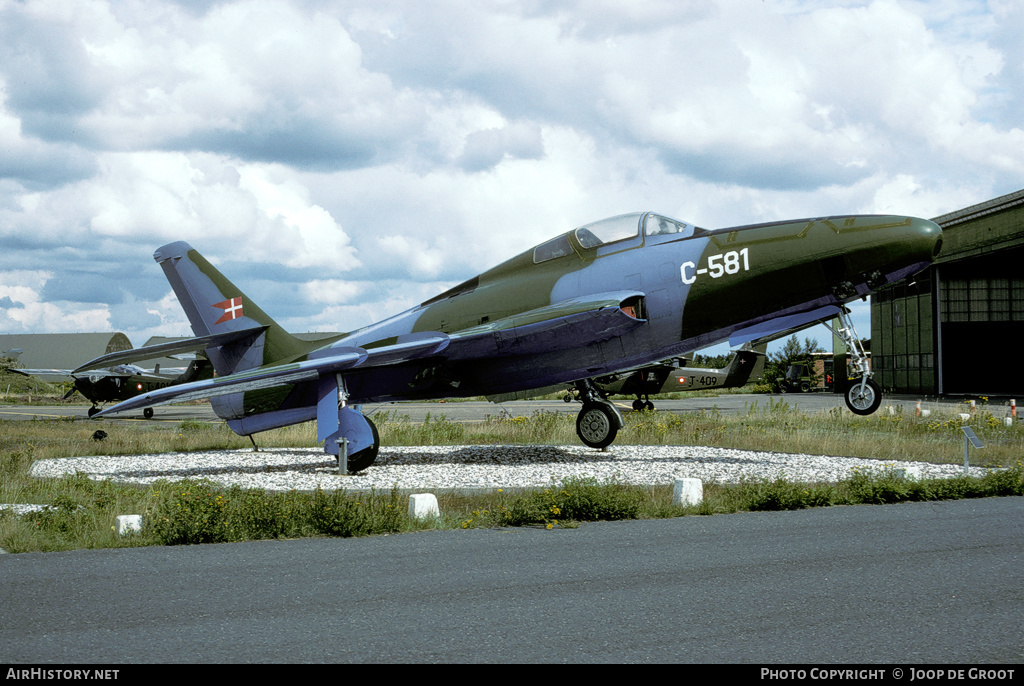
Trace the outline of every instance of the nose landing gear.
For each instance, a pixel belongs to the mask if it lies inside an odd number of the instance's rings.
[[[847,407],[857,415],[868,415],[874,413],[880,405],[882,398],[881,390],[877,383],[871,379],[872,374],[867,355],[864,350],[859,337],[849,316],[849,310],[844,307],[838,316],[841,326],[837,329],[828,324],[825,324],[843,340],[852,357],[851,365],[860,378],[851,380],[845,391],[844,396]]]

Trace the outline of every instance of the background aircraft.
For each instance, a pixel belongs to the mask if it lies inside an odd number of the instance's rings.
[[[197,358],[191,362],[184,371],[177,370],[172,373],[162,373],[158,367],[152,371],[130,364],[124,364],[83,372],[55,369],[28,369],[10,368],[11,372],[34,377],[49,383],[73,384],[71,388],[61,399],[67,399],[77,392],[94,404],[88,411],[90,418],[101,411],[100,404],[123,401],[160,388],[191,381],[213,378],[213,366],[204,358]],[[152,407],[144,407],[143,414],[146,419],[153,417]]]
[[[636,395],[632,405],[635,411],[655,409],[649,396],[672,392],[739,387],[758,377],[764,369],[766,343],[755,348],[746,347],[736,352],[726,367],[719,369],[698,368],[685,366],[687,358],[678,358],[672,361],[610,376],[594,379],[594,383],[603,395]],[[571,401],[571,397],[567,395],[566,402]]]
[[[591,223],[549,240],[405,312],[350,333],[329,344],[305,342],[289,334],[186,242],[161,246],[153,256],[161,266],[218,374],[216,378],[157,390],[108,408],[97,415],[187,399],[210,398],[216,412],[241,436],[314,419],[327,452],[346,457],[350,470],[359,471],[375,461],[380,443],[376,428],[358,409],[361,402],[499,394],[574,382],[583,406],[577,417],[577,432],[584,444],[601,449],[612,443],[624,420],[616,407],[602,398],[591,379],[654,364],[725,340],[736,346],[829,317],[840,317],[844,339],[856,336],[843,305],[929,266],[941,246],[941,229],[931,221],[901,216],[847,216],[787,221],[709,231],[653,213],[634,213]],[[857,412],[874,412],[882,398],[864,363],[861,380],[847,393],[847,404]],[[101,357],[77,371],[127,361],[123,352]]]

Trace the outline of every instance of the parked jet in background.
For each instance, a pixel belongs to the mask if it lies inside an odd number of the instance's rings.
[[[157,390],[108,408],[97,416],[139,407],[209,397],[216,412],[241,436],[314,419],[327,453],[345,452],[351,470],[363,469],[375,461],[380,443],[375,426],[358,410],[358,403],[497,394],[574,382],[583,406],[577,417],[577,432],[584,444],[601,449],[613,441],[624,420],[616,407],[602,398],[591,379],[649,365],[724,341],[736,346],[829,317],[849,318],[843,305],[929,266],[941,246],[941,229],[931,221],[900,216],[840,216],[707,230],[651,213],[637,213],[604,219],[557,236],[407,311],[348,334],[329,344],[304,342],[289,334],[188,244],[179,241],[159,248],[154,257],[163,269],[217,373],[217,378]],[[865,364],[846,401],[858,413],[877,409],[881,394]],[[129,361],[122,352],[100,357],[82,369]]]

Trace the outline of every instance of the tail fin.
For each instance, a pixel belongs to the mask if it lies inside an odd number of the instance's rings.
[[[285,363],[303,356],[322,344],[308,343],[289,334],[186,242],[175,242],[159,248],[153,256],[164,272],[189,320],[194,333],[198,336],[253,329],[253,336],[224,345],[208,348],[207,352],[218,376],[246,370],[272,363]]]
[[[741,386],[745,384],[752,378],[756,378],[762,374],[765,361],[765,353],[767,344],[761,344],[752,348],[749,343],[736,352],[729,364],[724,370],[727,374],[724,384],[726,386]]]

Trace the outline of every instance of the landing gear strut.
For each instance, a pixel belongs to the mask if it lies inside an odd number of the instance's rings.
[[[601,397],[599,393],[589,380],[583,380],[576,383],[580,399],[583,403],[583,407],[577,417],[576,423],[578,436],[585,445],[597,449],[603,449],[612,443],[624,423],[622,415],[614,405]]]
[[[317,419],[318,441],[323,441],[325,452],[336,456],[340,454],[342,438],[345,442],[348,472],[353,473],[364,470],[374,463],[378,455],[380,443],[379,435],[375,424],[361,413],[356,406],[347,406],[348,394],[344,378],[340,373],[333,376],[321,377],[318,386],[318,410]]]
[[[849,311],[844,307],[838,317],[841,325],[839,330],[826,323],[826,325],[843,340],[852,357],[851,365],[861,377],[850,382],[844,393],[844,397],[847,407],[857,415],[869,415],[876,411],[880,405],[882,397],[881,390],[877,383],[871,379],[872,374],[866,354],[849,315]]]

